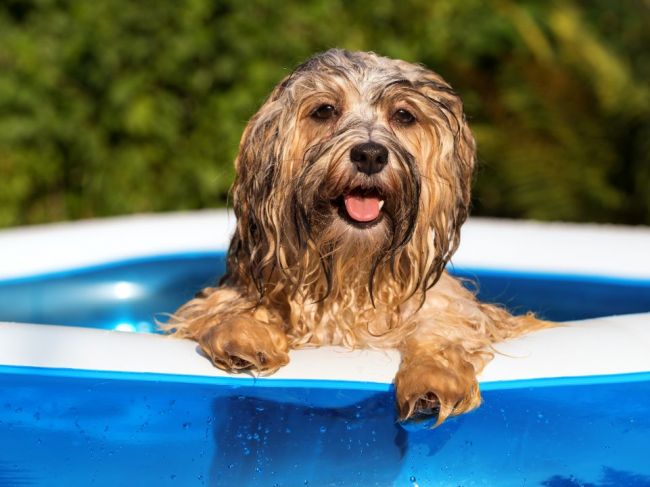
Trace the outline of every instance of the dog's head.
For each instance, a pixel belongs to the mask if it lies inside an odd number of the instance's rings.
[[[327,297],[332,291],[362,280],[371,300],[379,285],[378,276],[387,276],[406,296],[434,285],[458,244],[460,227],[467,216],[475,154],[474,141],[465,120],[460,99],[440,76],[422,66],[378,56],[372,53],[331,50],[312,57],[281,82],[250,121],[244,133],[236,163],[237,174],[232,193],[238,227],[230,249],[228,278],[254,285],[261,295],[282,288],[284,293],[318,289],[315,299]]]

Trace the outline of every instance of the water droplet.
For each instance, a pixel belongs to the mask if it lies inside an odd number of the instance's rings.
[[[320,430],[320,433],[324,433],[327,432],[327,427],[323,425],[324,426],[321,426],[319,430]]]
[[[182,424],[183,429],[188,429],[190,425],[190,423],[186,422]]]
[[[245,447],[243,450],[243,454],[247,456],[250,455],[251,452],[249,448]]]
[[[411,476],[409,479],[410,482],[414,483],[416,482],[416,478],[415,476]]]

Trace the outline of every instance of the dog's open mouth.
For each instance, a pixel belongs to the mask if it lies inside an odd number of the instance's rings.
[[[370,224],[379,220],[384,204],[384,198],[377,189],[356,188],[344,194],[339,200],[339,208],[350,221],[360,224]]]

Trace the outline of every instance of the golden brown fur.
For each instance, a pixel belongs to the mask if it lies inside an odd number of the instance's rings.
[[[471,293],[443,270],[459,244],[460,229],[467,216],[475,154],[474,140],[465,119],[460,99],[439,75],[420,66],[367,53],[330,50],[308,60],[280,83],[246,127],[235,164],[237,175],[231,192],[238,224],[228,252],[227,272],[219,287],[206,289],[179,309],[167,326],[178,336],[196,339],[215,365],[226,370],[252,369],[270,374],[288,362],[288,349],[329,344],[356,347],[400,348],[403,358],[395,383],[400,418],[423,414],[438,414],[438,420],[476,408],[481,400],[475,376],[491,358],[490,344],[546,325],[532,316],[515,317],[495,306],[479,303]],[[341,197],[351,191],[371,191],[382,196],[381,216],[368,225],[351,220],[342,208]],[[372,141],[388,149],[388,162],[382,170],[370,175],[351,165],[351,147]]]

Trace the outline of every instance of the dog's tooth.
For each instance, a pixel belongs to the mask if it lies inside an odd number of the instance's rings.
[[[384,200],[380,200],[379,203],[379,210],[381,210],[384,205]]]

